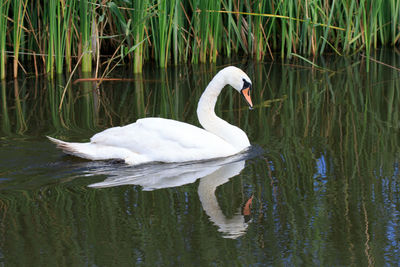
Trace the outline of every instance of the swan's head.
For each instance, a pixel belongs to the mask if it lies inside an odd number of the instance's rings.
[[[238,68],[233,66],[229,66],[220,71],[225,73],[226,82],[243,95],[251,110],[253,108],[253,104],[250,95],[252,87],[252,84],[250,79],[245,72]]]

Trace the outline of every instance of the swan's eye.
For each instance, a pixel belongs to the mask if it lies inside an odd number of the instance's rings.
[[[247,80],[243,78],[242,81],[243,79],[243,88],[241,89],[250,88],[251,88],[251,83],[247,81]]]

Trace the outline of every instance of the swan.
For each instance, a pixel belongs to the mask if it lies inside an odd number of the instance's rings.
[[[105,160],[114,159],[123,160],[126,164],[135,165],[152,162],[164,162],[168,163],[204,160],[231,156],[245,150],[251,145],[244,131],[218,117],[214,110],[217,99],[222,89],[228,84],[241,93],[252,110],[253,106],[250,94],[252,87],[251,79],[239,68],[232,66],[228,66],[219,71],[210,82],[201,96],[198,103],[197,112],[198,119],[203,129],[183,122],[169,119],[152,117],[139,119],[134,123],[124,126],[109,128],[91,137],[90,142],[82,143],[67,142],[47,136],[49,140],[54,143],[67,154],[91,160]]]

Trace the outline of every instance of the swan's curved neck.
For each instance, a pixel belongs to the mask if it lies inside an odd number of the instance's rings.
[[[207,117],[211,115],[216,116],[214,110],[216,103],[218,97],[221,91],[227,84],[221,77],[217,75],[210,82],[201,96],[198,103],[197,113],[199,118],[200,124],[205,128],[207,128],[203,125],[202,120],[207,119],[203,117]]]
[[[230,124],[216,115],[214,110],[216,105],[217,99],[222,89],[228,84],[225,77],[222,73],[218,73],[210,82],[201,96],[198,104],[197,113],[200,124],[202,125],[204,129],[218,136],[226,141],[236,148],[238,152],[249,146],[250,144],[246,134],[239,128],[235,126]]]

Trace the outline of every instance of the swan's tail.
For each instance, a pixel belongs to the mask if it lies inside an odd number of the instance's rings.
[[[67,142],[54,138],[47,136],[46,136],[50,141],[57,145],[57,148],[62,149],[64,153],[75,156],[87,159],[94,159],[93,155],[91,155],[90,150],[90,143],[77,143]]]
[[[59,149],[63,150],[64,153],[75,156],[91,160],[100,160],[119,159],[124,160],[129,164],[137,164],[146,161],[137,154],[130,151],[128,149],[102,145],[88,142],[84,143],[66,142],[58,139],[47,136],[50,141],[56,144]]]

